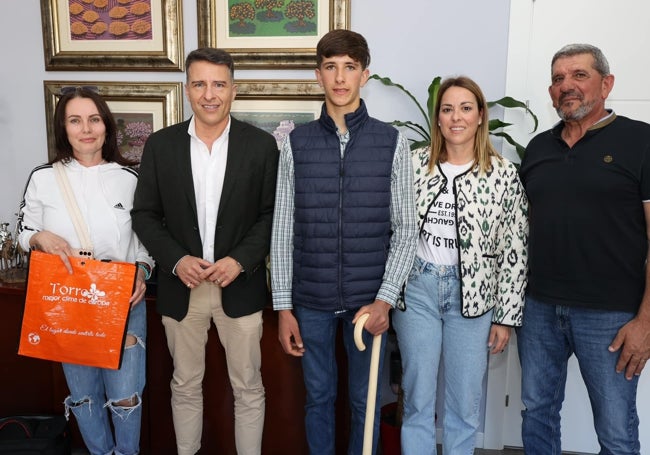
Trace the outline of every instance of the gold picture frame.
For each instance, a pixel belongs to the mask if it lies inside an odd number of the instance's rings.
[[[234,117],[252,124],[274,135],[280,148],[284,137],[296,126],[317,119],[320,115],[322,104],[324,100],[323,90],[316,81],[300,80],[238,80],[237,85],[237,96],[231,107],[231,112]]]
[[[46,71],[94,71],[98,70],[184,71],[182,0],[151,0],[116,6],[109,9],[107,1],[93,2],[71,2],[67,0],[41,0],[41,13],[43,33],[45,67]]]
[[[236,99],[255,100],[309,100],[324,101],[324,96],[323,90],[316,80],[263,80],[244,79],[236,81],[237,89],[237,94]]]
[[[315,34],[307,36],[290,36],[289,32],[284,36],[255,36],[254,31],[247,36],[230,34],[231,24],[231,11],[228,6],[228,0],[197,0],[198,20],[198,39],[199,47],[217,47],[227,50],[233,57],[238,68],[315,68],[316,43],[326,32],[336,29],[348,29],[350,24],[350,0],[310,0],[315,7]],[[255,14],[265,14],[262,10],[255,13],[253,3],[240,2],[249,9],[235,19],[250,26],[255,19]],[[284,20],[288,21],[290,17],[295,18],[296,14],[285,11],[274,11],[279,18],[283,14]],[[297,2],[288,1],[284,6],[288,9],[290,4]]]
[[[119,82],[73,81],[44,81],[46,126],[48,147],[48,160],[53,159],[56,153],[54,133],[54,116],[56,105],[64,88],[81,86],[90,87],[101,95],[106,101],[118,124],[118,140],[122,154],[137,161],[141,155],[144,142],[150,133],[159,129],[183,121],[183,86],[182,82],[172,83],[140,82],[134,83]]]

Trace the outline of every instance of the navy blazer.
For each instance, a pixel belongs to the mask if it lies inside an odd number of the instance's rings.
[[[223,311],[230,317],[236,318],[261,310],[267,302],[267,293],[265,259],[269,252],[279,152],[275,139],[267,132],[231,117],[227,162],[215,233],[214,260],[229,256],[238,261],[246,271],[222,291]],[[139,178],[135,193],[132,214],[133,228],[158,265],[157,308],[159,313],[181,321],[188,312],[190,291],[172,271],[177,262],[185,255],[203,257],[191,167],[189,126],[190,120],[154,132],[146,142],[139,171]]]

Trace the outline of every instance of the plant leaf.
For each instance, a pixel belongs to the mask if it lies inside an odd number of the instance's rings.
[[[525,103],[515,99],[509,96],[506,96],[496,101],[489,101],[487,104],[489,109],[490,108],[496,105],[501,106],[505,108],[520,108],[525,109],[526,113],[530,114],[534,121],[534,127],[531,133],[536,131],[538,127],[538,119],[536,115],[531,111]]]
[[[397,127],[404,127],[409,129],[413,131],[419,135],[423,140],[430,142],[430,134],[428,130],[424,129],[424,127],[416,123],[409,121],[403,122],[405,121],[394,120],[391,124]]]
[[[427,124],[431,130],[431,122],[434,117],[435,107],[435,102],[441,83],[441,77],[435,77],[428,88],[428,96],[427,103],[428,113]]]
[[[497,118],[493,119],[489,119],[489,131],[492,132],[500,128],[504,128],[513,124],[511,123],[503,122],[503,121]]]
[[[515,141],[508,133],[502,132],[491,132],[490,134],[494,136],[502,137],[504,139],[510,144],[515,147],[517,153],[521,161],[522,160],[525,152],[525,147]]]
[[[384,85],[391,87],[396,87],[408,96],[416,105],[420,111],[425,120],[426,124],[430,125],[430,120],[420,103],[417,100],[406,88],[399,84],[394,82],[388,77],[382,77],[376,74],[372,74],[368,79],[374,79],[380,81]]]

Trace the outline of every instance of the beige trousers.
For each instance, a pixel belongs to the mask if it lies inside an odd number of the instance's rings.
[[[162,320],[165,329],[168,345],[174,364],[174,370],[171,382],[171,403],[178,455],[194,455],[201,446],[203,415],[203,402],[202,385],[205,369],[205,350],[211,319],[215,323],[220,341],[225,350],[230,382],[233,390],[235,413],[235,439],[238,455],[260,455],[265,409],[265,394],[261,376],[261,355],[260,342],[262,334],[262,311],[239,318],[230,318],[223,312],[220,287],[212,283],[205,282],[191,291],[188,313],[181,322],[163,315]]]

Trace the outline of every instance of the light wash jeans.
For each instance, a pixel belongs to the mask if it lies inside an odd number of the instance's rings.
[[[352,310],[343,312],[322,311],[296,306],[294,312],[298,322],[305,350],[302,360],[303,373],[307,394],[305,410],[305,426],[310,455],[335,455],[335,407],[338,377],[335,349],[336,333],[340,322],[348,363],[348,380],[351,415],[350,438],[347,455],[358,455],[362,453],[368,380],[373,337],[369,332],[363,330],[363,340],[366,347],[366,351],[360,351],[356,348],[353,338],[354,326],[351,322],[356,312]],[[376,451],[379,435],[380,393],[381,387],[377,386],[372,454]],[[379,371],[382,372],[383,356],[386,339],[385,333],[382,337]]]
[[[609,353],[608,347],[621,327],[635,316],[631,313],[588,309],[548,304],[527,296],[523,316],[523,326],[517,330],[519,356],[522,369],[522,399],[525,409],[522,413],[522,437],[526,455],[561,455],[560,412],[564,398],[568,358],[575,353],[589,395],[594,419],[594,424],[601,450],[599,455],[640,455],[640,447],[638,430],[639,422],[636,406],[637,376],[628,381],[622,373],[616,373],[615,368],[620,352]]]
[[[70,394],[65,400],[66,418],[71,410],[75,416],[87,448],[91,455],[133,455],[139,453],[142,406],[142,394],[145,384],[146,354],[146,303],[143,301],[133,307],[129,315],[127,333],[136,337],[136,345],[125,347],[120,370],[114,370],[62,363]],[[137,397],[138,403],[133,407],[122,407],[112,404],[116,401]],[[115,437],[112,432],[106,407],[110,410]]]
[[[487,367],[488,351],[487,345],[491,323],[492,310],[478,318],[467,319],[461,315],[460,280],[458,267],[435,265],[417,257],[405,290],[406,310],[393,312],[393,324],[396,331],[403,365],[402,387],[404,392],[404,412],[401,433],[402,454],[425,455],[436,454],[436,433],[435,416],[438,374],[440,361],[443,365],[444,385],[443,454],[448,455],[470,455],[474,453],[476,434],[479,425],[483,383]]]

